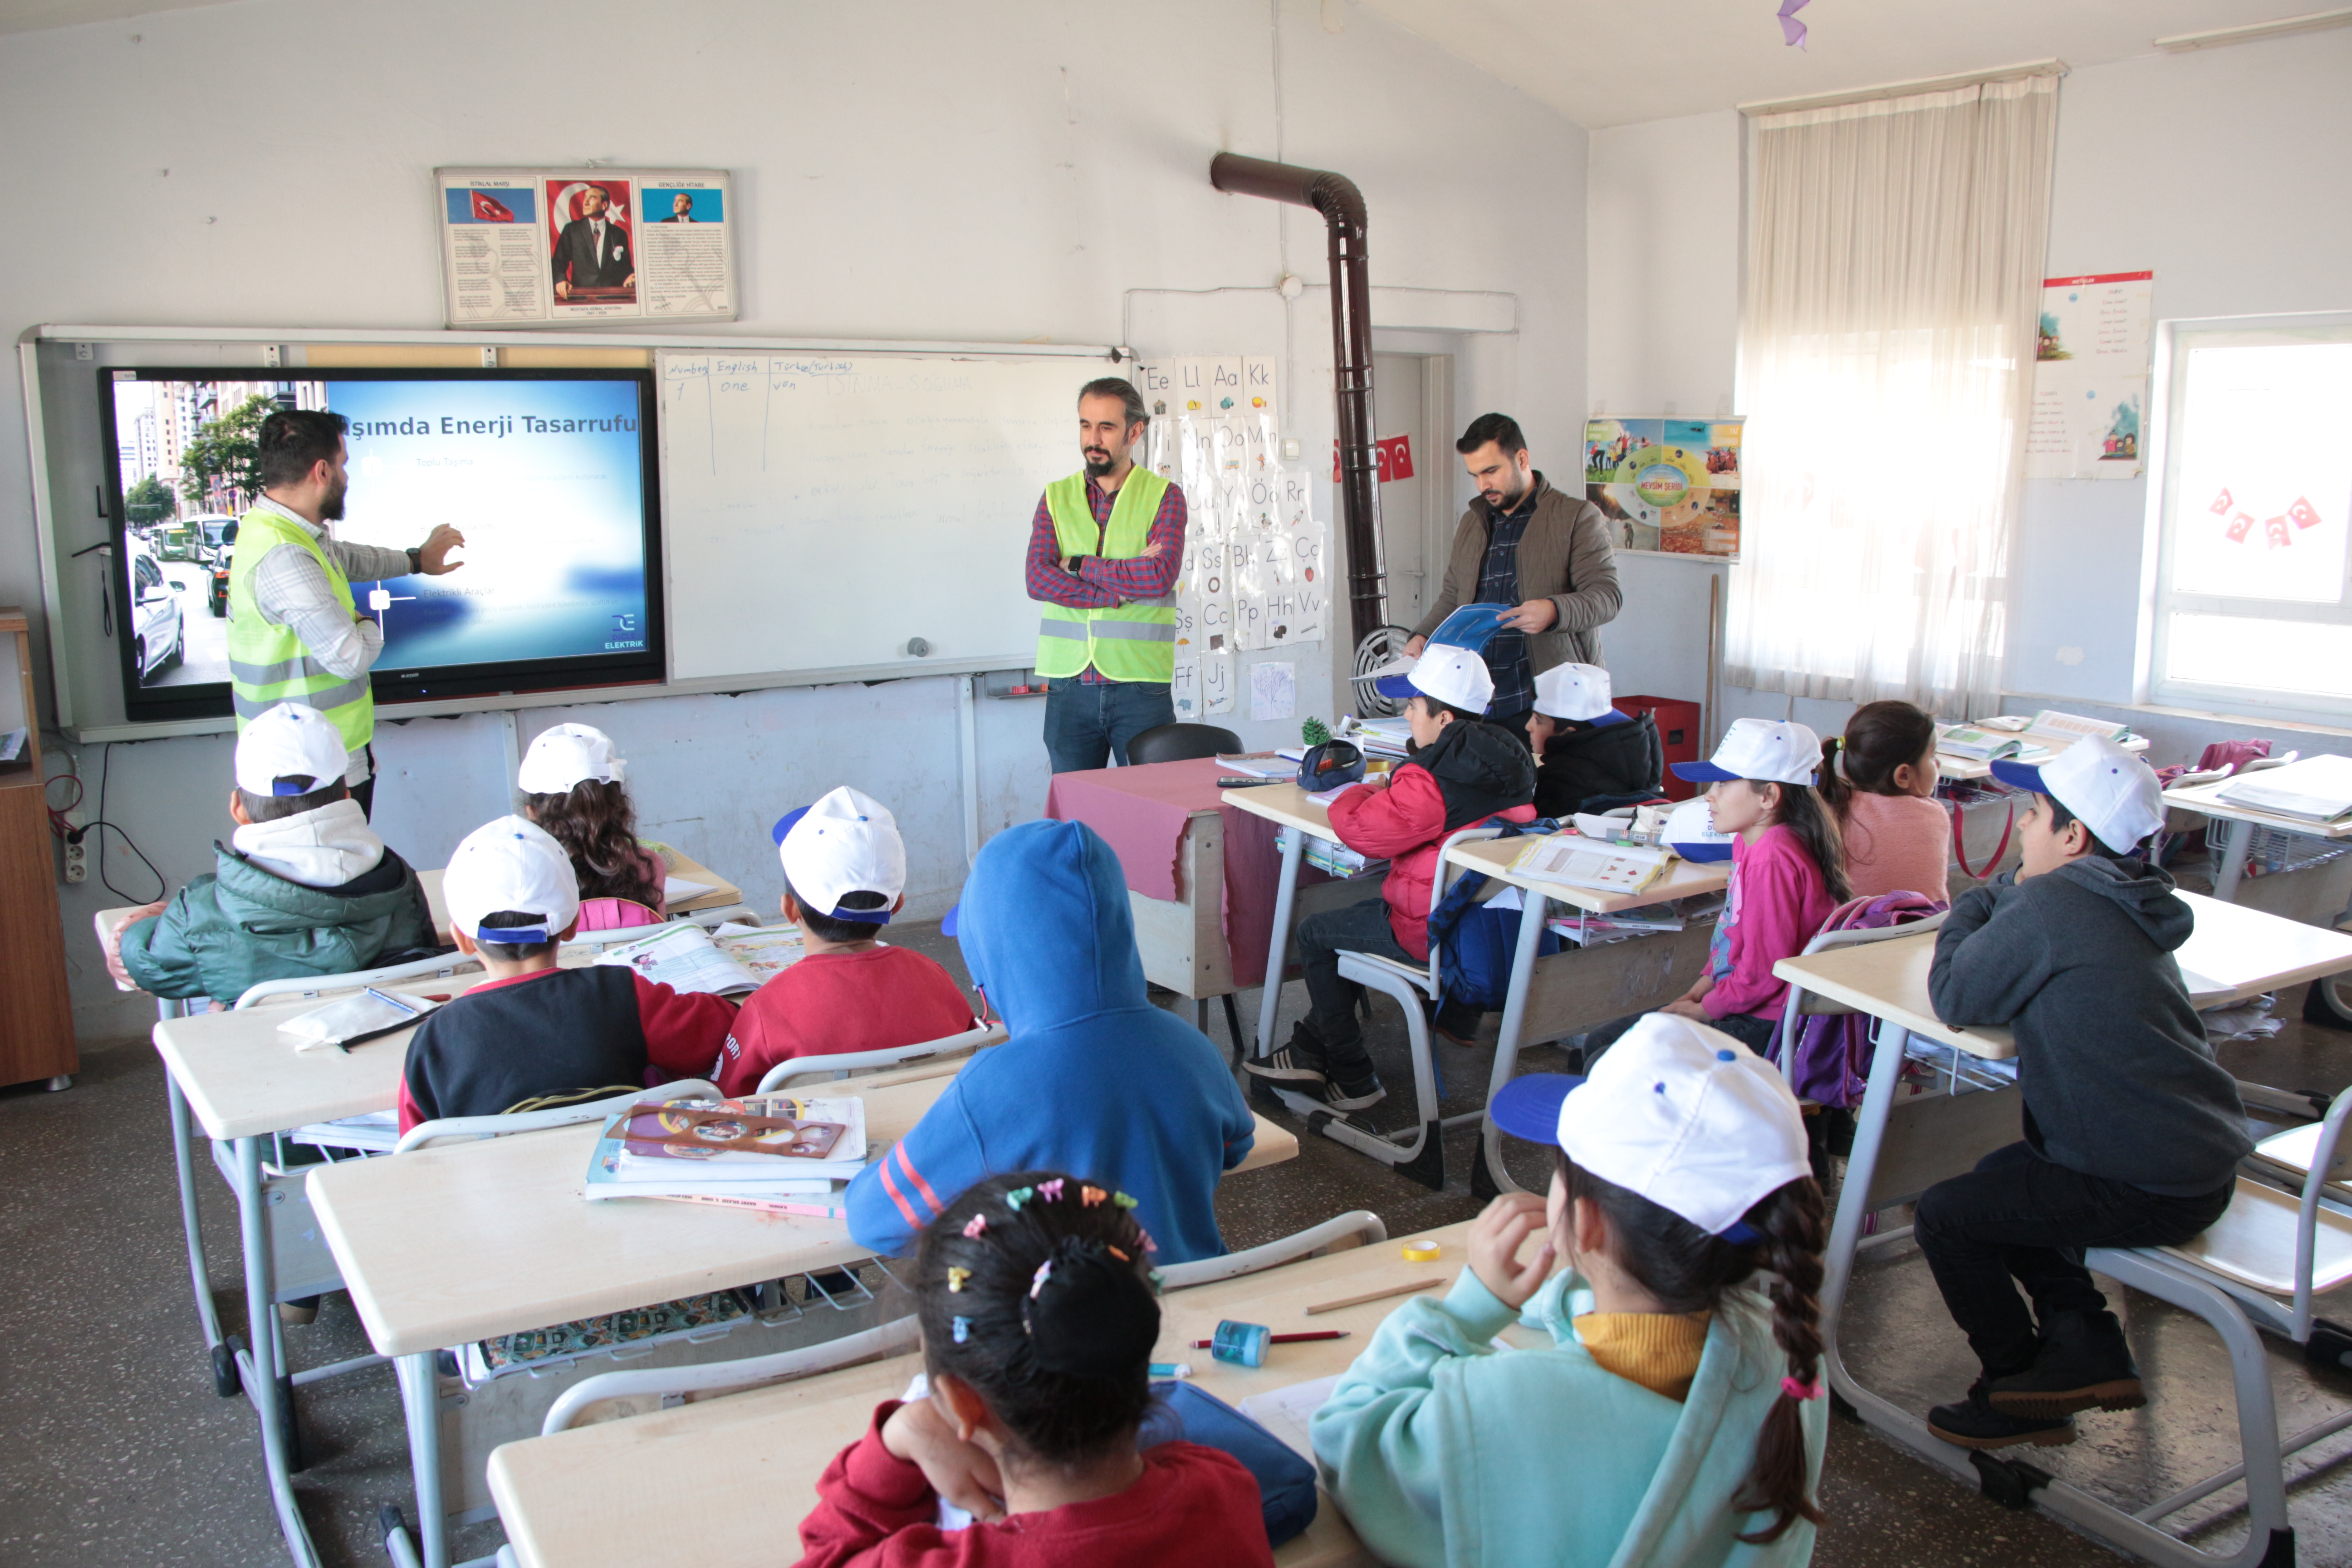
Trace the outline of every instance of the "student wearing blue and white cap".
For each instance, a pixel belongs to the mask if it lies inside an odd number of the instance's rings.
[[[1728,1037],[1684,1018],[1645,1016],[1585,1079],[1536,1074],[1506,1084],[1489,1108],[1503,1131],[1555,1148],[1549,1194],[1498,1196],[1471,1226],[1468,1265],[1445,1297],[1412,1299],[1385,1321],[1310,1422],[1323,1481],[1371,1554],[1392,1565],[1541,1563],[1559,1568],[1781,1568],[1808,1562],[1822,1513],[1813,1499],[1827,1436],[1816,1297],[1822,1276],[1823,1201],[1810,1171],[1801,1109],[1779,1071]],[[1496,1351],[1496,1336],[1514,1321],[1550,1334],[1549,1348]]]
[[[845,785],[782,818],[773,829],[785,881],[781,912],[802,931],[805,956],[746,997],[723,1048],[714,1079],[730,1096],[752,1092],[775,1063],[793,1058],[894,1048],[965,1033],[976,1026],[971,1003],[941,964],[920,953],[881,942],[882,930],[904,903],[907,856],[892,814],[870,796]]]
[[[734,1005],[714,995],[678,993],[622,964],[559,968],[557,948],[576,928],[580,901],[571,860],[559,842],[522,816],[508,815],[474,830],[452,852],[442,887],[458,951],[480,960],[489,977],[428,1016],[409,1041],[398,1105],[402,1131],[427,1120],[509,1113],[625,1092],[672,1079],[707,1077],[735,1014]]]
[[[1664,750],[1654,720],[1648,712],[1630,716],[1612,706],[1611,676],[1600,666],[1571,662],[1547,668],[1534,676],[1535,708],[1526,722],[1528,736],[1539,763],[1534,804],[1540,816],[1561,818],[1580,811],[1604,809],[1658,793],[1663,784]]]
[[[2025,1137],[1922,1194],[1914,1235],[1983,1373],[1963,1399],[1931,1410],[1929,1430],[1969,1448],[2070,1444],[2076,1413],[2137,1408],[2146,1398],[2121,1328],[2082,1260],[2084,1247],[2180,1246],[2215,1222],[2233,1197],[2237,1164],[2252,1149],[2234,1079],[2218,1064],[2173,955],[2194,924],[2169,876],[2139,854],[2164,817],[2159,783],[2145,763],[2102,737],[2089,737],[2039,767],[1995,761],[1994,777],[2034,795],[2018,827],[2021,865],[1957,900],[1938,934],[1928,990],[1938,1017],[1959,1026],[2009,1026],[2015,1035]]]

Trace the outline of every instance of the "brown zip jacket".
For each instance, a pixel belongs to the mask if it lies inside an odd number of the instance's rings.
[[[1608,525],[1601,510],[1588,500],[1551,487],[1538,470],[1536,509],[1522,535],[1517,552],[1519,602],[1549,595],[1559,614],[1551,629],[1528,637],[1530,667],[1538,673],[1564,662],[1601,664],[1599,628],[1617,616],[1622,602]],[[1475,595],[1487,542],[1489,507],[1483,498],[1474,498],[1456,529],[1438,599],[1412,634],[1426,638],[1453,611]]]

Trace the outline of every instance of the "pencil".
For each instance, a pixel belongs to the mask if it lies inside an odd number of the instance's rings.
[[[1345,1309],[1396,1296],[1410,1294],[1440,1288],[1444,1282],[1439,1279],[1430,1279],[1390,1287],[1339,1300],[1309,1306],[1305,1309],[1306,1315],[1315,1315]]]
[[[1334,1340],[1349,1336],[1350,1331],[1326,1331],[1271,1334],[1268,1344],[1282,1344]],[[1213,1340],[1202,1339],[1191,1342],[1191,1349],[1213,1349]]]

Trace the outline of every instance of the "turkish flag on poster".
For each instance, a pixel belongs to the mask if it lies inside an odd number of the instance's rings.
[[[473,190],[471,194],[472,210],[476,219],[486,222],[509,223],[515,221],[514,215],[510,208],[481,190]]]
[[[2300,497],[2288,508],[2286,515],[2294,521],[2299,529],[2307,529],[2316,525],[2322,521],[2317,510],[2305,497]]]

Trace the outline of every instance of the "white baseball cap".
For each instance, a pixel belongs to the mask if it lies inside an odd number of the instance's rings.
[[[532,795],[567,795],[582,781],[617,782],[625,776],[625,764],[607,734],[593,726],[568,722],[552,726],[534,738],[518,769],[517,786],[523,793]]]
[[[837,787],[814,805],[795,810],[778,821],[773,829],[782,868],[795,899],[809,911],[838,919],[876,925],[887,923],[907,880],[905,849],[891,813],[873,798],[852,787]],[[840,907],[844,895],[860,890],[880,894],[884,902],[879,909],[863,910]]]
[[[1612,684],[1608,671],[1597,666],[1566,662],[1538,673],[1534,677],[1535,711],[1552,718],[1575,721],[1589,721],[1608,713],[1612,707]]]
[[[1733,858],[1733,836],[1715,830],[1708,803],[1704,797],[1696,797],[1675,805],[1664,823],[1662,834],[1663,841],[1686,860],[1696,862],[1718,862]]]
[[[551,836],[526,818],[509,814],[472,831],[452,853],[444,875],[443,890],[452,926],[484,942],[525,943],[558,941],[579,914],[577,879],[567,851]],[[482,929],[481,921],[490,914],[508,911],[540,916],[537,926]]]
[[[1501,1130],[1533,1142],[1556,1143],[1578,1167],[1664,1207],[1707,1232],[1739,1243],[1757,1239],[1742,1218],[1756,1204],[1789,1183],[1811,1173],[1800,1104],[1778,1068],[1727,1035],[1675,1015],[1653,1012],[1642,1018],[1601,1057],[1589,1078],[1544,1074],[1516,1078],[1491,1099],[1490,1113]]]
[[[2007,760],[1993,761],[1990,771],[2000,783],[2055,799],[2084,823],[2102,844],[2119,852],[2128,852],[2163,826],[2162,784],[2146,763],[2105,736],[2094,735],[2078,740],[2050,762],[2031,765]]]
[[[237,788],[248,795],[266,797],[304,795],[344,779],[349,763],[348,752],[335,724],[314,708],[292,701],[281,701],[254,719],[236,738],[234,770]]]
[[[1814,731],[1803,724],[1745,717],[1734,720],[1708,762],[1673,763],[1673,773],[1685,780],[1714,782],[1741,779],[1811,785],[1816,782],[1821,756],[1820,742]]]
[[[1409,697],[1413,690],[1474,714],[1485,714],[1493,696],[1494,681],[1482,655],[1471,648],[1430,642],[1419,658],[1400,658],[1371,672],[1377,689],[1392,698]]]

